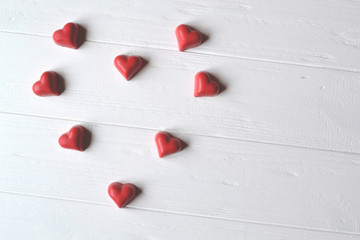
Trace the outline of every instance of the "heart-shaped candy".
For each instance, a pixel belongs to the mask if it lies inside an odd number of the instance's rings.
[[[59,96],[64,90],[64,83],[63,78],[53,71],[47,71],[42,74],[40,80],[34,83],[32,89],[35,94],[39,96]]]
[[[91,134],[87,129],[82,126],[78,125],[77,125],[73,127],[68,131],[68,132],[60,136],[59,140],[58,141],[61,147],[69,149],[72,149],[80,151],[84,151],[90,144],[91,138]]]
[[[126,206],[131,200],[135,198],[137,194],[137,190],[136,186],[130,183],[123,184],[118,182],[114,182],[109,185],[108,189],[108,193],[109,195],[117,205],[120,209]]]
[[[144,64],[144,60],[140,57],[138,56],[134,56],[118,55],[114,60],[114,65],[125,78],[126,80],[130,80],[136,73],[140,71]]]
[[[180,51],[184,51],[190,48],[193,48],[198,46],[202,44],[203,40],[203,34],[193,29],[189,26],[184,24],[177,26],[176,31],[175,31],[179,49]]]
[[[178,152],[182,150],[182,141],[178,138],[172,136],[168,133],[163,131],[159,132],[158,132],[155,137],[155,141],[157,146],[158,152],[160,158],[164,156]]]
[[[65,47],[76,49],[78,49],[84,41],[85,39],[85,31],[79,24],[73,23],[67,23],[63,28],[58,30],[53,33],[53,39],[56,44],[60,46]]]
[[[194,95],[195,97],[208,96],[215,96],[219,93],[220,89],[219,83],[213,79],[211,75],[209,73],[205,72],[199,72],[195,75],[194,88]]]

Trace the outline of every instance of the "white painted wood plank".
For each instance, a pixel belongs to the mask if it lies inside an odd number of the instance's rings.
[[[44,116],[154,129],[168,128],[174,131],[202,135],[207,135],[230,138],[339,151],[360,153],[360,126],[357,121],[360,117],[360,87],[359,74],[340,71],[294,66],[196,54],[184,54],[172,51],[147,49],[95,43],[87,43],[78,51],[58,47],[48,38],[0,33],[0,66],[2,66],[0,76],[0,111]],[[59,97],[41,98],[32,93],[31,86],[46,70],[55,70],[65,77],[66,91]],[[196,72],[201,70],[208,70],[217,76],[227,88],[219,96],[212,98],[193,98],[193,79]],[[113,65],[113,57],[123,53],[142,55],[150,63],[133,79],[127,83]]]
[[[75,21],[84,25],[88,30],[88,39],[92,41],[113,42],[136,46],[141,46],[154,48],[177,49],[174,33],[175,27],[182,23],[188,23],[196,27],[209,36],[209,40],[199,47],[190,52],[205,53],[280,62],[285,62],[306,65],[345,69],[356,71],[360,71],[360,62],[357,58],[360,54],[360,32],[358,28],[360,20],[360,1],[327,0],[319,1],[307,0],[297,1],[275,0],[246,0],[236,1],[232,0],[170,1],[152,0],[116,1],[110,0],[106,1],[68,0],[58,1],[38,0],[34,1],[14,0],[6,0],[0,2],[0,31],[8,31],[51,36],[54,30],[59,28],[68,21]]]
[[[360,178],[360,155],[354,155],[278,146],[183,134],[175,134],[189,144],[182,152],[164,159],[158,158],[154,141],[156,131],[110,126],[98,124],[84,124],[93,134],[92,146],[83,153],[59,148],[57,141],[58,137],[76,123],[67,121],[9,114],[0,114],[0,191],[34,195],[114,205],[106,192],[108,184],[114,181],[131,182],[138,186],[143,192],[129,205],[134,208],[211,217],[215,218],[292,226],[333,231],[360,233],[360,192],[358,185]]]
[[[257,240],[261,239],[272,240],[302,240],[315,239],[338,240],[348,240],[359,239],[359,235],[352,235],[305,230],[238,222],[178,215],[145,211],[141,211],[134,209],[123,209],[119,210],[112,207],[60,200],[17,195],[12,195],[0,193],[0,235],[2,240],[27,239],[45,240],[70,239],[86,240],[99,239],[105,240],[116,239],[155,239],[159,240],[176,239],[198,240],[202,239]]]

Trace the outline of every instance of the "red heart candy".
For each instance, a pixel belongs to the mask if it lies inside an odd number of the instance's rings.
[[[85,33],[81,26],[75,23],[67,23],[63,28],[58,30],[53,33],[53,39],[56,44],[63,47],[73,48],[74,49],[78,49],[84,41],[85,35]]]
[[[179,51],[183,51],[187,49],[196,47],[200,45],[203,41],[203,37],[202,33],[191,28],[190,26],[182,24],[177,27],[175,32],[178,43]]]
[[[120,209],[126,206],[131,200],[135,198],[137,193],[137,189],[135,185],[129,183],[123,184],[118,182],[114,182],[109,185],[108,189],[108,193],[109,195],[117,205]]]
[[[91,139],[91,135],[89,131],[85,128],[82,126],[78,125],[73,127],[72,127],[69,131],[61,136],[60,137],[58,141],[61,147],[69,149],[72,149],[80,151],[84,151],[90,144]]]
[[[130,80],[137,72],[139,72],[142,67],[144,62],[142,58],[138,56],[134,56],[118,55],[114,60],[115,67],[116,67],[125,78],[126,80]]]
[[[167,155],[175,153],[181,151],[182,147],[182,143],[180,139],[172,136],[169,133],[165,132],[161,131],[163,132],[158,132],[155,137],[155,141],[157,146],[158,152],[160,158]]]
[[[55,72],[51,71],[47,71],[42,74],[40,80],[34,83],[32,89],[35,94],[39,96],[52,96],[50,95],[59,96],[64,90],[64,82],[62,78]]]
[[[205,72],[199,72],[195,75],[194,90],[194,95],[195,97],[208,96],[215,96],[219,93],[220,89],[219,83],[212,79],[211,75],[209,73]]]

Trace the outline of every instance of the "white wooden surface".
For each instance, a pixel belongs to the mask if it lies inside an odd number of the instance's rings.
[[[317,1],[254,0],[232,1],[154,1],[47,1],[1,0],[0,8],[0,239],[196,239],[360,239],[360,107],[360,29],[360,1],[329,0]],[[69,21],[79,22],[87,29],[87,41],[78,51],[57,47],[51,40],[52,32]],[[89,149],[82,153],[61,149],[56,142],[60,134],[79,122],[92,130],[93,140]],[[60,97],[40,98],[31,93],[31,85],[47,70],[55,70],[65,78],[66,90]],[[192,98],[193,76],[199,70],[209,70],[227,87],[217,98]],[[177,51],[174,29],[180,23],[189,23],[208,35],[209,39],[199,47],[183,53]],[[113,181],[131,182],[142,188],[142,193],[125,209],[117,209],[106,193],[107,185]],[[112,64],[114,56],[122,53],[142,55],[150,63],[130,82],[125,82]],[[169,130],[189,145],[181,153],[162,159],[158,159],[153,138],[157,130]]]

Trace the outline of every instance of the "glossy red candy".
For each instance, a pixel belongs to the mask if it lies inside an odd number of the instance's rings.
[[[143,66],[144,62],[144,61],[141,57],[137,56],[133,56],[119,55],[114,60],[114,64],[115,66],[125,78],[126,80],[130,80],[136,73],[140,71]]]
[[[172,136],[168,133],[163,131],[159,132],[158,132],[155,137],[155,141],[157,146],[158,152],[160,158],[167,155],[175,153],[181,151],[182,147],[182,143],[180,139]]]
[[[63,28],[58,30],[53,33],[53,39],[56,44],[60,46],[65,47],[76,49],[78,49],[84,41],[85,35],[84,29],[79,25],[75,23],[67,23]]]
[[[184,51],[190,48],[193,48],[198,46],[202,44],[203,40],[203,36],[200,32],[193,29],[190,26],[182,24],[177,27],[175,31],[179,49],[180,51]]]
[[[80,151],[84,151],[90,144],[91,139],[91,135],[89,131],[85,128],[83,126],[77,125],[73,127],[68,131],[68,132],[60,136],[59,140],[58,141],[61,147]]]
[[[42,74],[40,80],[34,83],[32,89],[35,94],[39,96],[57,96],[61,94],[64,90],[64,82],[61,76],[60,76],[55,72],[51,71],[47,71]]]
[[[135,198],[137,193],[137,189],[136,186],[130,183],[123,184],[118,182],[114,182],[109,185],[108,189],[108,193],[109,195],[117,205],[120,209],[126,206],[131,200]]]
[[[195,75],[194,88],[194,95],[195,97],[208,96],[215,96],[219,93],[220,89],[219,83],[215,81],[209,73],[205,72],[199,72]]]

